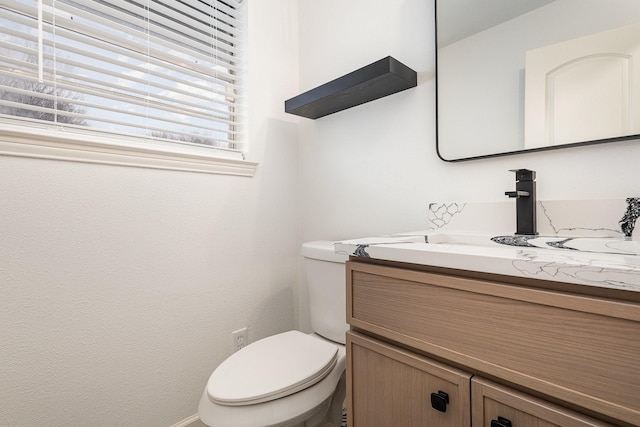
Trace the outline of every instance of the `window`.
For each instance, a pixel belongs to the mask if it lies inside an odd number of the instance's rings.
[[[245,149],[242,136],[242,45],[245,5],[239,0],[0,0],[0,26],[4,29],[0,36],[0,119],[8,130],[0,133],[2,137],[27,133],[42,136],[54,134],[61,144],[50,144],[47,149],[68,149],[79,144],[93,153],[94,162],[97,151],[114,155],[111,149],[135,150],[138,163],[141,153],[166,154],[168,161],[175,163],[174,156],[184,155],[199,162],[207,158],[241,159]]]

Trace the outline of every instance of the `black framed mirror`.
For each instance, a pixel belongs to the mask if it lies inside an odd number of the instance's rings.
[[[457,161],[634,139],[640,139],[640,0],[435,0],[436,14],[437,148],[438,156],[445,161]]]

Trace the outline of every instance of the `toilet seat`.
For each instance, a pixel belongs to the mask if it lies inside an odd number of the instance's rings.
[[[294,330],[265,338],[253,343],[233,354],[218,367],[211,376],[206,387],[207,395],[212,402],[227,406],[243,406],[266,402],[293,394],[312,386],[327,376],[335,368],[338,357],[338,346],[330,342]]]

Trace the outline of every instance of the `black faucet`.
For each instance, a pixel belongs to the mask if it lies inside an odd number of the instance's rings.
[[[511,198],[516,198],[516,214],[517,226],[516,235],[537,235],[536,210],[536,185],[535,181],[536,173],[537,172],[525,169],[509,170],[516,173],[516,191],[508,191],[504,194]]]

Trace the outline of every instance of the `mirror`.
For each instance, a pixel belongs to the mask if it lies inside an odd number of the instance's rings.
[[[436,0],[437,86],[437,153],[444,161],[455,161],[640,138],[640,0]]]

